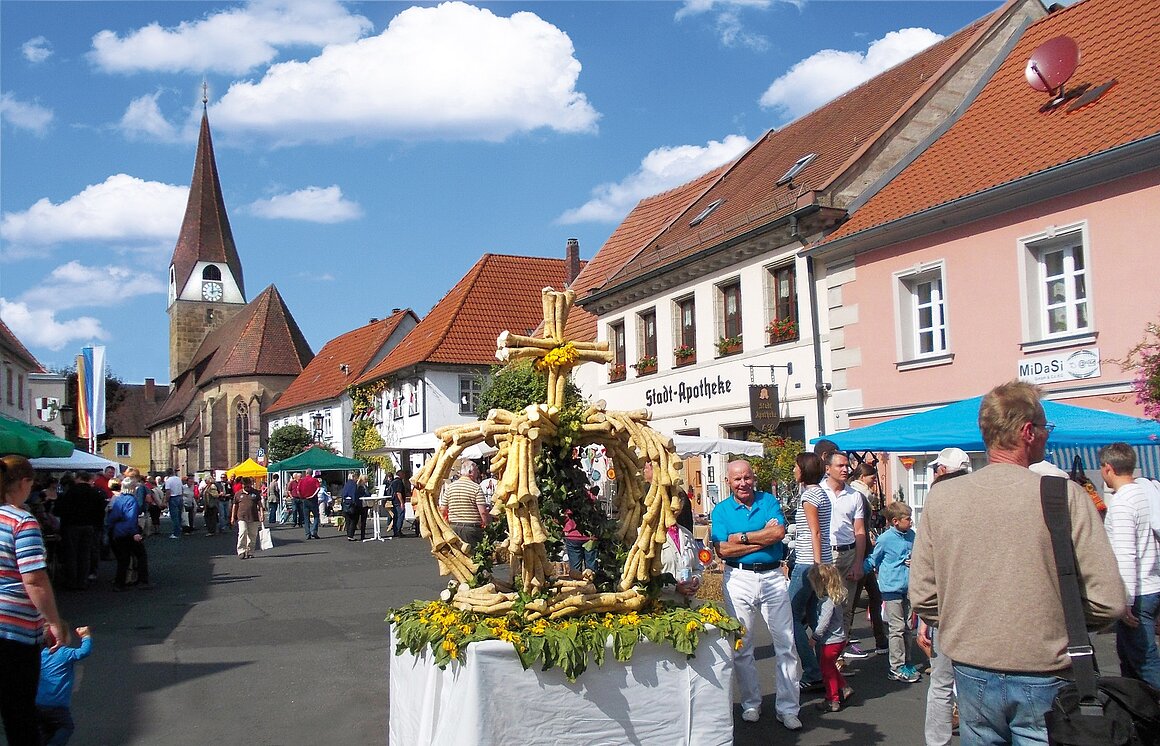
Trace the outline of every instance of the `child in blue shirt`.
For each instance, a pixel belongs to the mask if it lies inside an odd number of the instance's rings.
[[[909,662],[912,633],[909,627],[911,612],[908,595],[910,561],[915,535],[912,529],[912,510],[906,503],[894,502],[885,508],[884,515],[891,527],[878,537],[875,547],[864,563],[864,571],[876,570],[879,587],[885,607],[889,631],[889,678],[906,683],[916,683],[922,678]]]
[[[50,746],[62,746],[68,742],[74,730],[74,724],[70,709],[75,663],[89,655],[92,648],[91,629],[87,626],[78,628],[74,631],[80,639],[80,646],[75,648],[64,646],[51,653],[47,647],[41,649],[41,671],[38,691],[36,699],[37,717],[43,744]]]

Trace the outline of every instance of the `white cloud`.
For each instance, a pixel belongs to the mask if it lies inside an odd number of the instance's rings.
[[[355,40],[372,29],[371,21],[361,16],[351,14],[336,0],[255,0],[247,5],[209,14],[200,20],[165,29],[155,23],[122,36],[106,29],[94,35],[89,58],[102,71],[128,73],[142,71],[177,72],[218,72],[226,74],[241,74],[274,61],[280,48],[305,46],[321,48],[329,44]]]
[[[145,139],[163,142],[176,142],[183,139],[182,134],[176,127],[165,119],[159,108],[158,101],[161,91],[150,93],[132,100],[123,114],[118,126],[129,140]]]
[[[713,14],[715,27],[722,44],[727,47],[745,47],[759,51],[769,48],[769,40],[764,36],[746,29],[742,19],[742,12],[749,10],[762,11],[779,4],[801,5],[804,0],[685,0],[675,16],[678,20],[691,16],[706,14]]]
[[[593,222],[619,222],[642,199],[683,184],[721,165],[736,159],[751,145],[751,141],[741,135],[729,135],[721,141],[711,141],[704,146],[688,145],[658,148],[647,154],[638,170],[618,183],[600,184],[592,190],[592,199],[579,207],[566,211],[556,221],[562,224]]]
[[[0,119],[15,127],[29,130],[38,135],[45,135],[54,115],[51,110],[34,103],[22,102],[9,93],[2,93],[0,97]]]
[[[760,106],[779,111],[791,120],[809,112],[941,40],[943,36],[924,28],[907,28],[887,33],[883,38],[871,42],[865,53],[830,49],[822,50],[799,62],[774,81],[760,98]]]
[[[213,108],[215,128],[248,131],[283,145],[306,141],[330,141],[347,137],[371,138],[458,139],[501,141],[511,135],[546,127],[563,132],[594,132],[599,115],[575,87],[582,68],[567,34],[530,12],[518,12],[506,18],[460,2],[452,2],[433,7],[411,7],[398,14],[383,33],[351,43],[330,45],[311,61],[274,64],[260,80],[236,82]]]
[[[27,61],[33,64],[38,64],[43,62],[49,58],[53,53],[52,46],[46,37],[42,36],[37,36],[27,41],[22,45],[21,50],[23,55]]]
[[[144,294],[161,294],[166,292],[166,284],[161,276],[145,273],[134,267],[118,266],[88,266],[74,260],[53,269],[47,278],[36,287],[26,292],[16,300],[32,308],[56,311],[77,307],[118,305]]]
[[[5,212],[0,219],[0,237],[19,252],[20,246],[45,246],[68,241],[129,242],[154,242],[160,240],[175,240],[183,218],[189,188],[144,180],[124,174],[114,174],[99,184],[88,186],[78,194],[57,205],[44,197],[23,212]]]
[[[271,219],[288,219],[322,223],[337,223],[362,218],[363,212],[359,204],[344,198],[340,187],[333,185],[325,188],[312,186],[290,193],[276,195],[268,199],[255,201],[247,207],[251,213],[260,217]]]
[[[64,320],[57,320],[54,311],[40,308],[33,309],[23,302],[12,302],[0,296],[0,316],[17,337],[27,344],[34,347],[43,347],[54,351],[62,349],[71,342],[79,340],[83,342],[108,339],[108,334],[97,319],[87,316]]]

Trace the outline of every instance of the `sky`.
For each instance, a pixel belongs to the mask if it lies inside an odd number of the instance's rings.
[[[562,258],[568,238],[579,238],[582,259],[591,258],[638,200],[681,184],[740,155],[751,143],[1000,6],[995,0],[829,1],[734,0],[432,3],[255,0],[251,2],[70,2],[6,0],[0,4],[0,316],[46,367],[67,366],[85,344],[105,344],[111,371],[127,382],[169,378],[165,278],[186,205],[205,88],[218,169],[249,299],[275,283],[313,349],[397,307],[425,315],[484,252]]]

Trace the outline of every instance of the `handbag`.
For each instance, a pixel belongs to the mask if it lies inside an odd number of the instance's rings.
[[[1068,654],[1071,659],[1074,679],[1060,690],[1045,717],[1049,744],[1061,746],[1148,746],[1160,743],[1160,691],[1143,681],[1124,677],[1097,677],[1093,650],[1086,630],[1071,536],[1071,522],[1067,499],[1067,480],[1061,477],[1043,476],[1041,480],[1041,499],[1043,515],[1050,534],[1068,637]]]
[[[271,529],[265,526],[264,522],[263,522],[258,533],[259,547],[261,551],[271,550],[274,546]]]

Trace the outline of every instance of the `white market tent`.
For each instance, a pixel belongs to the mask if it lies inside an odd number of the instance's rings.
[[[761,456],[764,452],[764,447],[762,443],[758,442],[700,436],[678,435],[672,435],[672,439],[678,455],[682,457],[686,457],[719,454],[735,454],[751,456]]]
[[[115,467],[120,474],[124,465],[91,453],[79,450],[75,450],[69,457],[57,458],[44,457],[29,459],[34,469],[64,471],[78,470],[85,471],[100,471],[109,466]]]

